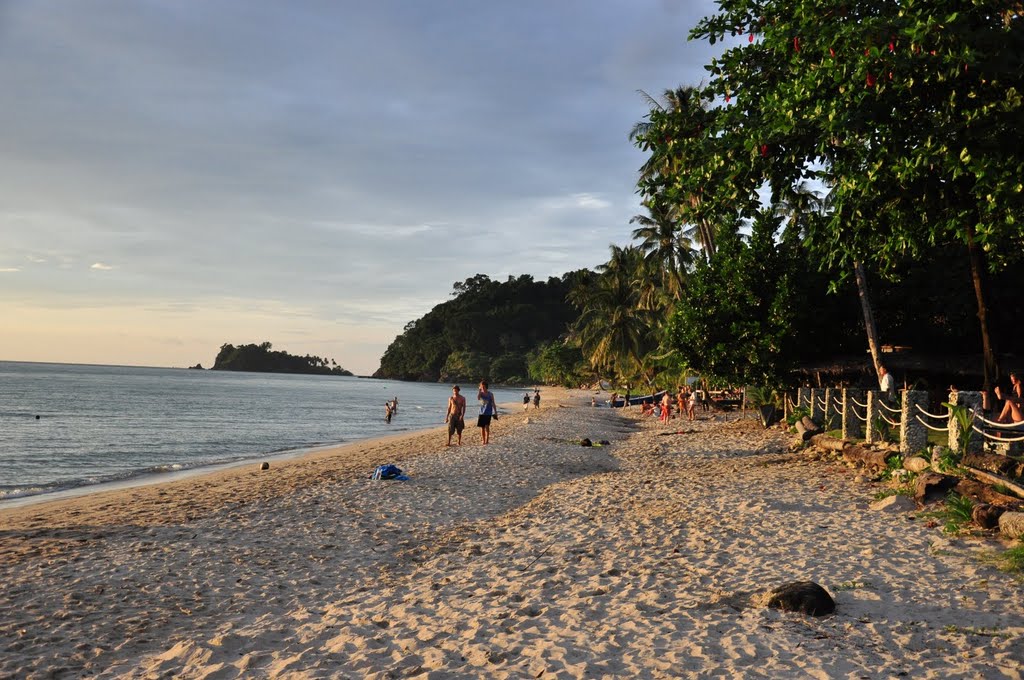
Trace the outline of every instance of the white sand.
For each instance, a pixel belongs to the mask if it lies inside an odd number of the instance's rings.
[[[445,449],[441,431],[361,444],[259,471],[249,469],[0,513],[0,676],[5,677],[556,677],[1020,677],[1024,653],[1024,600],[1018,583],[976,559],[991,544],[948,538],[921,519],[867,510],[875,489],[840,466],[784,453],[788,437],[733,418],[673,422],[670,428],[610,409],[558,408],[546,392],[542,411],[505,416],[494,426],[492,445],[482,448],[473,426],[462,449]],[[813,580],[825,586],[838,602],[835,616],[812,618],[753,606],[750,595],[791,580]],[[396,462],[413,478],[407,482],[371,482],[362,477],[381,462]],[[567,441],[584,437],[612,440],[609,447],[584,448]]]

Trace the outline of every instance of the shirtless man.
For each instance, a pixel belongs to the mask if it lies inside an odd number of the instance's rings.
[[[461,446],[462,433],[464,428],[464,417],[466,406],[466,398],[460,395],[460,389],[456,384],[452,389],[453,394],[448,401],[448,406],[445,421],[448,425],[448,441],[446,445],[450,447],[452,444],[451,440],[453,435],[457,434],[457,443]]]

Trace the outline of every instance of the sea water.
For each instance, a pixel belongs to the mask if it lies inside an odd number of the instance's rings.
[[[451,385],[403,382],[349,377],[271,374],[178,369],[8,362],[0,362],[0,501],[150,476],[291,452],[443,425]],[[470,416],[475,412],[476,385],[461,385]],[[398,397],[400,407],[390,423],[385,422],[385,401]],[[498,402],[516,401],[520,391],[494,390]]]

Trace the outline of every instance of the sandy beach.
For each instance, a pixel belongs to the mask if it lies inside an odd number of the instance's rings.
[[[444,430],[361,442],[274,464],[265,472],[252,465],[167,483],[0,511],[0,677],[34,678],[121,677],[247,678],[410,677],[611,677],[1020,678],[1024,664],[1024,599],[1018,582],[979,559],[998,542],[948,537],[915,513],[869,510],[877,487],[839,464],[788,451],[789,436],[729,413],[661,424],[630,412],[588,407],[590,393],[550,391],[539,411],[511,408],[495,425],[486,448],[471,423],[462,447],[446,448]],[[836,598],[837,613],[819,619],[760,607],[757,594],[784,582],[815,580]],[[367,480],[374,465],[396,462],[412,479],[405,482]],[[592,448],[578,446],[582,437],[611,444]]]

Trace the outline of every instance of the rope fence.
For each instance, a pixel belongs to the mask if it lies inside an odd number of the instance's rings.
[[[866,412],[863,416],[858,412],[856,408],[851,408],[853,415],[859,420],[866,423],[867,421],[867,417]]]
[[[861,403],[859,402],[855,399],[851,397],[851,400],[854,405],[864,409],[867,409],[868,407],[867,403]]]
[[[892,413],[901,413],[902,409],[898,407],[892,407],[887,404],[884,400],[879,399],[877,402],[880,406]]]
[[[936,419],[948,419],[949,413],[944,414],[940,415],[930,413],[924,410],[919,404],[915,404],[916,409],[926,416]]]
[[[972,409],[972,413],[975,419],[992,428],[1007,430],[1022,431],[1022,423],[1001,423],[984,418],[978,411]]]
[[[818,405],[823,411],[827,409],[827,403],[824,398],[819,398],[816,400]]]
[[[972,429],[982,435],[986,439],[997,442],[1006,442],[1008,443],[1024,441],[1024,436],[1009,438],[1011,437],[1005,437],[997,436],[972,424]]]
[[[929,424],[920,418],[920,416],[914,415],[915,419],[922,425],[929,430],[933,431],[942,432],[949,432],[949,426],[943,427],[936,427]]]
[[[842,400],[838,397],[833,397],[834,406],[836,410],[841,412],[843,407]]]
[[[895,422],[889,418],[882,412],[880,411],[878,414],[881,419],[893,427],[900,427],[899,423]]]

